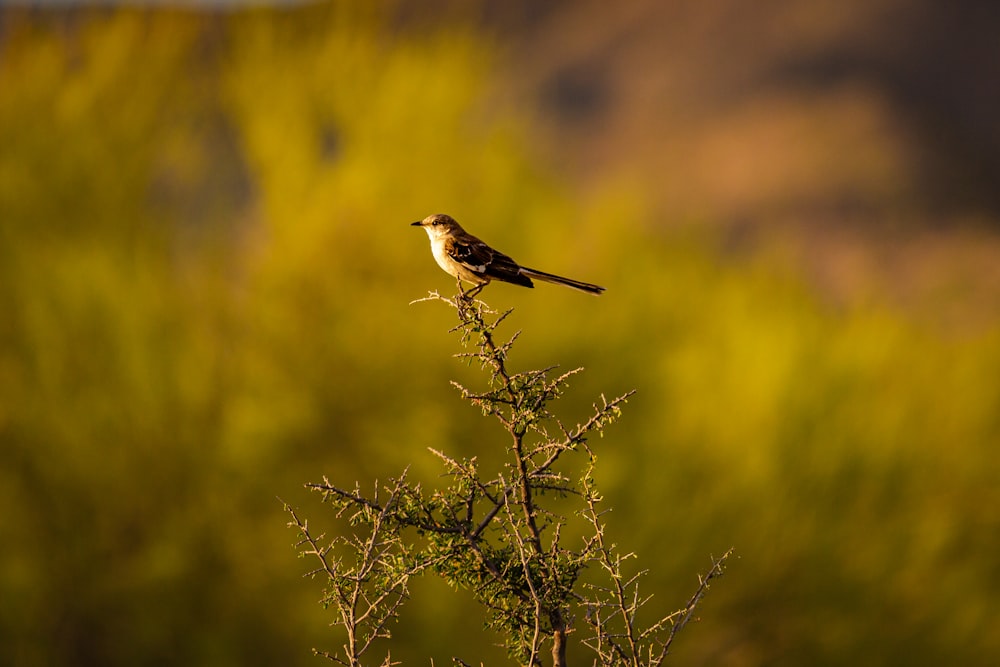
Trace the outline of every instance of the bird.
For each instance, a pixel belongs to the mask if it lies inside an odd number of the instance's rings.
[[[599,295],[605,291],[604,287],[521,266],[509,256],[494,249],[478,238],[465,231],[454,218],[445,214],[432,214],[419,221],[412,222],[411,226],[421,226],[428,234],[433,255],[438,265],[446,272],[458,280],[460,290],[467,296],[473,296],[494,279],[530,288],[534,288],[533,279],[569,287],[593,295]],[[473,289],[466,293],[462,288],[462,281],[473,283]]]

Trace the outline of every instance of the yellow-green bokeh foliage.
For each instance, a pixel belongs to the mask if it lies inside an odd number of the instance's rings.
[[[449,356],[457,346],[447,309],[407,302],[453,283],[432,264],[424,235],[406,224],[433,212],[448,212],[525,263],[609,286],[600,300],[542,284],[533,292],[499,284],[486,290],[494,305],[517,307],[511,327],[525,329],[512,364],[586,366],[563,405],[569,422],[599,393],[640,392],[598,446],[614,536],[648,568],[656,605],[673,607],[694,587],[693,573],[732,544],[739,555],[678,645],[678,660],[698,664],[989,664],[1000,656],[996,445],[1000,444],[1000,335],[995,327],[957,336],[935,332],[877,301],[832,307],[770,262],[729,261],[703,242],[660,232],[631,187],[608,185],[575,201],[539,168],[521,124],[491,80],[498,45],[458,18],[398,23],[381,3],[340,2],[297,9],[209,15],[167,11],[80,12],[65,20],[9,13],[0,56],[0,488],[5,518],[0,523],[0,662],[7,664],[313,664],[309,649],[341,642],[317,604],[319,582],[303,581],[277,495],[320,522],[323,510],[300,487],[326,474],[342,485],[411,469],[431,483],[438,471],[426,445],[484,458],[503,440],[449,389],[448,378],[476,376]],[[499,660],[466,597],[424,584],[405,611],[394,656]]]

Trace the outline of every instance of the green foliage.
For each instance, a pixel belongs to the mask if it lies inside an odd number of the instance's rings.
[[[615,511],[606,538],[641,553],[650,618],[667,616],[673,591],[687,590],[705,555],[735,545],[741,556],[674,653],[685,664],[991,664],[1000,662],[999,552],[1000,322],[947,331],[933,323],[952,295],[932,296],[907,313],[878,295],[832,304],[766,253],[755,260],[713,251],[713,239],[668,234],[633,186],[602,183],[574,198],[549,178],[492,78],[493,43],[460,21],[409,28],[392,23],[379,3],[338,2],[283,12],[256,11],[212,16],[164,11],[79,11],[67,22],[4,9],[0,61],[0,529],[0,664],[313,664],[306,648],[329,639],[328,616],[314,606],[314,583],[294,579],[277,496],[298,507],[310,496],[298,487],[322,469],[348,479],[384,479],[409,466],[408,482],[437,480],[440,460],[419,454],[434,444],[491,471],[501,466],[502,445],[479,440],[481,418],[454,399],[446,381],[457,373],[437,315],[405,303],[446,280],[407,223],[431,212],[450,212],[477,234],[527,264],[608,285],[605,297],[585,300],[568,290],[490,285],[490,301],[534,324],[517,351],[529,369],[559,362],[589,367],[559,404],[572,416],[590,410],[575,397],[638,388],[594,475]],[[434,589],[395,626],[394,660],[482,649],[472,604],[458,594]]]
[[[524,665],[542,665],[541,650],[551,644],[552,664],[565,667],[570,634],[579,632],[582,644],[595,652],[597,665],[662,665],[677,631],[686,624],[712,579],[721,575],[729,552],[714,563],[687,606],[645,627],[638,623],[639,612],[648,599],[638,593],[642,572],[627,575],[621,566],[632,557],[604,539],[606,515],[594,478],[596,457],[587,440],[621,415],[621,406],[632,392],[594,406],[594,414],[585,422],[569,428],[549,408],[579,369],[550,378],[552,368],[511,373],[507,361],[517,335],[502,343],[496,339],[496,328],[512,311],[495,318],[485,303],[463,293],[450,300],[433,293],[430,299],[444,301],[457,310],[464,345],[474,350],[457,355],[477,362],[489,376],[488,389],[475,393],[456,383],[465,399],[499,422],[509,437],[503,469],[494,477],[481,474],[476,459],[457,459],[431,449],[444,462],[451,485],[427,493],[401,476],[371,498],[329,483],[312,484],[339,515],[349,514],[353,534],[337,536],[324,546],[292,509],[287,508],[301,537],[302,555],[315,557],[321,564],[311,575],[322,574],[328,586],[322,604],[332,606],[347,637],[342,654],[322,653],[331,660],[350,667],[359,666],[376,638],[390,639],[389,623],[397,618],[411,576],[433,571],[455,588],[467,589],[486,612],[486,625],[500,636],[511,658]],[[574,499],[575,513],[584,517],[591,533],[575,534],[566,517],[554,508],[550,497]],[[566,456],[585,454],[587,462],[577,481],[566,471]],[[598,583],[579,585],[582,572],[599,565]],[[586,618],[585,627],[573,628],[576,617]],[[414,544],[411,532],[425,539],[426,544]],[[392,665],[391,652],[381,664]]]

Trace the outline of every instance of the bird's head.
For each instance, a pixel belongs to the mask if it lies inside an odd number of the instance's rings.
[[[411,223],[412,226],[419,226],[424,228],[430,238],[434,239],[451,235],[457,232],[461,231],[461,227],[451,216],[444,214],[434,214],[426,217],[422,220]]]

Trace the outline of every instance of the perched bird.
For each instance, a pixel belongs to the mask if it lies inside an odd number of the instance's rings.
[[[460,281],[470,282],[476,286],[467,294],[475,295],[493,279],[533,288],[533,279],[566,286],[594,295],[600,295],[606,288],[600,286],[567,278],[521,266],[510,257],[492,248],[476,237],[468,233],[449,215],[435,214],[410,224],[424,228],[429,237],[433,255],[438,265],[446,272]]]

